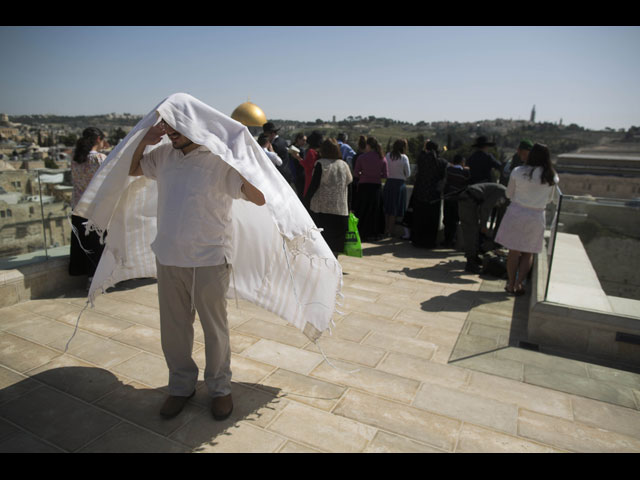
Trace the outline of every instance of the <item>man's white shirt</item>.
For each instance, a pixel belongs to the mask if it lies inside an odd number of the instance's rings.
[[[242,192],[242,180],[238,172],[202,145],[185,155],[180,149],[174,149],[170,143],[159,147],[144,155],[140,163],[144,176],[156,180],[158,185],[157,235],[151,246],[159,262],[164,265],[187,267],[210,266],[224,264],[230,256],[232,243],[230,210],[233,199],[246,198]]]

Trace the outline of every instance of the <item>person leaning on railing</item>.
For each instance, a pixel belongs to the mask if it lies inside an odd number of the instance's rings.
[[[501,222],[495,238],[496,242],[509,249],[507,260],[508,283],[505,288],[506,292],[518,295],[525,294],[523,283],[533,265],[533,255],[541,252],[543,248],[545,221],[545,208],[551,197],[559,179],[552,165],[550,151],[546,145],[535,143],[532,148],[525,164],[513,170],[509,179],[506,195],[511,201]]]

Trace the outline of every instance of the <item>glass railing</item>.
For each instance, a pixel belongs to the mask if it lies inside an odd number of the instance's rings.
[[[619,315],[640,318],[640,237],[640,200],[630,200],[564,195],[558,190],[553,201],[549,204],[547,213],[548,219],[549,240],[547,253],[548,269],[545,296],[546,301]]]
[[[70,204],[72,188],[70,169],[40,169],[28,170],[20,169],[0,171],[0,270],[6,270],[68,254],[72,229],[69,218],[71,209]]]

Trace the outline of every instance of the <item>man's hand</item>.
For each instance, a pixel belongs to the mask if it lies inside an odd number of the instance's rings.
[[[160,142],[162,138],[166,133],[163,127],[162,122],[150,128],[142,139],[141,143],[145,143],[145,146],[150,145],[154,145]]]

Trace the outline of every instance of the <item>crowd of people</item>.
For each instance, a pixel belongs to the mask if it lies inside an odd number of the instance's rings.
[[[518,295],[524,294],[523,283],[531,268],[533,255],[541,252],[545,225],[544,210],[559,179],[552,166],[549,148],[526,139],[521,141],[514,156],[503,164],[490,151],[496,145],[483,135],[472,144],[473,152],[467,159],[457,154],[449,161],[443,158],[439,145],[430,139],[426,141],[416,160],[416,171],[411,172],[407,139],[397,139],[386,154],[375,136],[360,136],[355,150],[347,143],[348,137],[342,133],[335,138],[325,138],[317,131],[307,137],[301,133],[296,136],[292,146],[280,159],[279,168],[298,194],[336,256],[342,252],[350,211],[358,218],[358,229],[362,241],[373,241],[398,234],[397,225],[402,225],[401,239],[408,240],[418,248],[455,247],[462,244],[466,259],[465,271],[480,274],[485,245],[508,248],[506,267],[509,280],[505,288],[508,293]],[[269,122],[264,128],[263,138],[268,132],[277,135],[277,128]],[[412,174],[414,178],[412,192],[408,194],[407,181]],[[443,241],[439,244],[440,230],[444,230]]]

